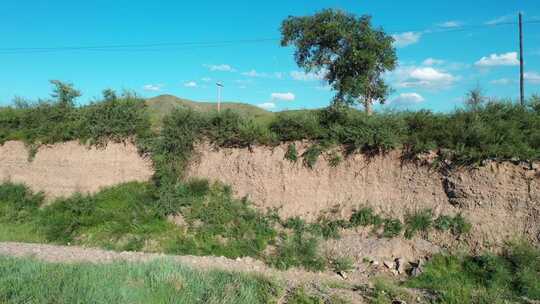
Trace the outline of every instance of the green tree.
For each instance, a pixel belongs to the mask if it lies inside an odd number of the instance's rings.
[[[328,83],[337,93],[333,102],[340,103],[353,104],[357,102],[362,103],[367,114],[372,114],[372,104],[377,101],[383,103],[391,90],[383,78],[383,73],[395,69],[397,58],[392,37],[388,35],[381,29],[375,29],[371,24],[371,17],[367,15],[359,17],[339,10],[327,9],[312,16],[297,17],[291,16],[284,20],[281,27],[281,46],[288,46],[292,45],[296,48],[295,57],[297,64],[307,72],[320,73]]]
[[[81,92],[75,89],[71,83],[66,83],[59,80],[51,80],[50,83],[54,86],[53,91],[51,95],[58,103],[61,107],[68,108],[74,107],[75,103],[75,99],[81,96]]]

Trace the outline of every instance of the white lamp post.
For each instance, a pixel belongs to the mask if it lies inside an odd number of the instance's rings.
[[[222,89],[224,86],[221,82],[217,82],[219,83],[216,83],[217,89],[217,111],[220,112],[221,97],[222,93]]]

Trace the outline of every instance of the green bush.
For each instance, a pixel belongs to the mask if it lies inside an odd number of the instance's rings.
[[[487,254],[479,256],[460,256],[436,255],[424,268],[424,272],[417,278],[413,279],[405,285],[409,287],[425,289],[437,295],[439,303],[518,303],[530,301],[540,300],[540,251],[530,245],[519,244],[509,247],[502,256]]]
[[[18,223],[32,220],[32,217],[38,212],[38,208],[43,204],[44,198],[43,193],[33,194],[26,186],[18,184],[9,183],[0,184],[0,222],[4,221],[9,222],[14,222]]]
[[[303,160],[303,164],[307,167],[313,169],[319,157],[323,151],[322,147],[319,145],[312,145],[302,154]]]
[[[287,146],[287,150],[284,156],[284,158],[292,162],[296,163],[298,159],[298,153],[296,147],[297,146],[293,143],[292,143]]]

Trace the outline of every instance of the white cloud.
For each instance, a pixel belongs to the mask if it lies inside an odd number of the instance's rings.
[[[508,85],[516,82],[514,80],[507,78],[500,78],[502,79],[497,79],[490,81],[491,84],[498,85]]]
[[[213,79],[209,77],[204,77],[200,79],[204,82],[209,82]]]
[[[194,88],[198,86],[198,84],[194,81],[191,81],[184,83],[184,86],[190,88]]]
[[[520,64],[518,59],[517,52],[509,52],[502,54],[492,54],[488,56],[483,57],[474,64],[478,67],[482,67],[507,66],[515,66]]]
[[[402,48],[416,43],[419,42],[420,38],[421,38],[422,34],[418,32],[403,32],[405,33],[391,35],[395,39],[394,44],[397,48]]]
[[[499,17],[498,17],[494,19],[488,21],[484,23],[487,25],[497,25],[499,24],[508,22],[512,20],[512,19],[516,17],[513,15],[507,15]]]
[[[252,71],[242,73],[242,75],[250,77],[267,77],[267,74],[265,73],[260,73],[255,70],[250,70]]]
[[[264,103],[258,104],[257,106],[264,109],[268,110],[272,109],[276,107],[275,103],[271,102],[266,102]]]
[[[207,64],[203,65],[203,66],[207,68],[211,71],[231,72],[235,72],[236,70],[231,66],[227,64],[211,65]]]
[[[452,21],[448,21],[441,23],[437,24],[438,27],[445,28],[455,28],[459,27],[463,25],[463,22],[459,21],[451,20]]]
[[[302,71],[292,71],[291,70],[290,75],[294,80],[303,81],[315,81],[324,79],[326,72],[324,71],[320,71],[315,73],[311,72],[312,73],[306,73]]]
[[[293,93],[289,92],[285,93],[272,93],[271,95],[271,99],[274,101],[278,100],[287,101],[293,101],[295,100],[295,96]]]
[[[443,60],[432,58],[428,58],[424,60],[422,64],[425,65],[429,66],[440,65],[446,62]]]
[[[405,105],[417,104],[422,102],[426,100],[425,99],[424,97],[417,93],[413,92],[414,93],[403,93],[399,94],[395,99],[390,100],[390,104]]]
[[[398,87],[405,88],[421,87],[431,89],[445,88],[451,86],[458,80],[458,77],[442,70],[431,67],[406,66],[404,67],[400,67],[391,73],[387,74],[387,78]]]
[[[536,84],[540,84],[540,74],[536,72],[528,72],[524,74],[525,81],[526,80],[531,83]]]
[[[148,91],[156,92],[161,90],[164,85],[162,84],[148,84],[143,86],[143,90]]]

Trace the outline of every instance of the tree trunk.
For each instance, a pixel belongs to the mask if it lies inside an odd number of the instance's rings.
[[[368,99],[365,99],[363,103],[364,105],[365,113],[369,116],[371,116],[373,114],[372,101]]]

